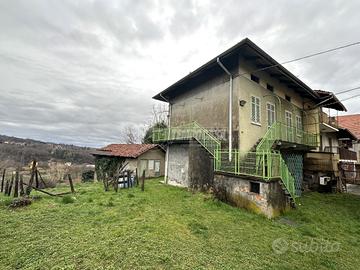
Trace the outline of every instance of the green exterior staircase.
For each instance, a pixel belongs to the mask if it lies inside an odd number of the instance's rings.
[[[315,134],[310,134],[292,127],[288,127],[281,123],[275,122],[267,131],[264,137],[258,141],[256,146],[253,147],[252,151],[246,152],[241,152],[237,149],[230,151],[221,149],[221,141],[207,130],[195,122],[180,126],[162,129],[153,129],[153,142],[174,141],[196,139],[210,154],[214,159],[214,170],[239,175],[246,175],[261,178],[266,181],[270,181],[273,179],[281,179],[281,184],[285,192],[294,202],[296,197],[295,190],[295,180],[279,151],[275,151],[273,147],[276,141],[285,141],[312,146],[316,146],[317,138]],[[231,161],[228,160],[231,155]]]

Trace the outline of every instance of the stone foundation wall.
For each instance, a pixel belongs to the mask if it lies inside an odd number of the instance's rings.
[[[259,181],[227,175],[225,174],[215,173],[214,178],[215,195],[219,197],[219,199],[238,207],[245,208],[249,210],[266,216],[271,218],[279,215],[290,208],[290,204],[281,187],[278,181],[266,182]],[[259,194],[250,191],[250,182],[259,183],[260,187],[260,191]]]

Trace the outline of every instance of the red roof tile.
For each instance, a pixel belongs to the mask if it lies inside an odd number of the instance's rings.
[[[356,114],[352,115],[337,116],[339,126],[346,128],[352,132],[359,140],[360,138],[360,114]]]
[[[142,154],[158,146],[157,144],[111,144],[107,146],[100,149],[93,154],[97,155],[101,155],[101,152],[104,152],[104,155],[109,156],[127,157],[132,158],[136,158]]]

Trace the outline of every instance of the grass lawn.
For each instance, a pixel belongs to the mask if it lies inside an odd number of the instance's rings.
[[[198,193],[193,194],[184,189],[163,185],[157,180],[146,181],[145,192],[141,192],[138,188],[104,193],[101,183],[77,185],[76,202],[64,203],[61,198],[53,198],[45,195],[30,206],[15,210],[9,210],[5,205],[5,197],[0,196],[0,269],[315,269],[360,269],[360,197],[344,194],[324,194],[312,193],[304,195],[300,200],[301,205],[297,209],[279,218],[272,220],[213,200],[209,195]]]

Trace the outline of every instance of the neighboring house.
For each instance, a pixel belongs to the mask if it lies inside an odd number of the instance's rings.
[[[201,189],[213,188],[218,196],[234,204],[260,212],[270,217],[278,214],[288,208],[301,193],[303,181],[303,159],[307,152],[318,150],[320,137],[320,129],[319,120],[322,106],[326,105],[335,109],[330,100],[331,94],[326,94],[329,100],[325,99],[277,62],[249,39],[245,39],[213,59],[155,96],[154,99],[169,103],[169,128],[154,130],[153,139],[157,142],[167,142],[165,180],[168,184]]]
[[[165,152],[159,145],[155,144],[111,144],[103,148],[99,149],[92,153],[95,157],[97,159],[105,157],[110,158],[118,158],[122,164],[127,164],[124,170],[129,170],[133,172],[134,175],[137,169],[138,175],[140,177],[145,170],[145,177],[148,178],[153,177],[164,176],[165,156]]]
[[[337,116],[337,120],[339,125],[340,126],[347,129],[352,132],[352,133],[356,138],[356,139],[353,143],[350,149],[357,153],[357,161],[360,162],[360,114],[353,114],[355,115],[351,115]]]
[[[315,90],[321,98],[323,107],[320,111],[319,124],[320,122],[320,135],[318,149],[305,154],[304,163],[304,179],[303,188],[308,189],[322,191],[330,191],[335,188],[338,191],[342,191],[346,188],[345,183],[341,177],[341,173],[338,168],[345,162],[353,162],[357,159],[355,151],[350,150],[352,144],[356,139],[352,132],[345,128],[339,126],[336,116],[330,116],[330,109],[334,109],[338,111],[346,111],[346,109],[342,103],[331,93],[323,90]],[[329,110],[328,114],[323,111],[323,108],[328,108]]]

